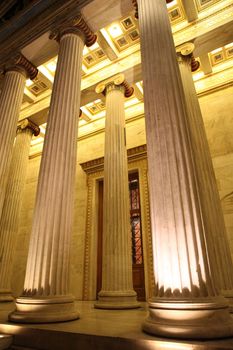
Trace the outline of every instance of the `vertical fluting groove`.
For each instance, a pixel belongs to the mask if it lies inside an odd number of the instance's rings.
[[[182,86],[169,22],[165,2],[145,0],[138,0],[140,25],[144,87],[148,156],[151,211],[155,276],[157,287],[157,296],[176,297],[180,298],[187,297],[214,296],[216,292],[211,277],[212,271],[209,265],[209,253],[206,238],[206,227],[202,217],[203,209],[199,184],[199,175],[197,171],[190,136],[190,127],[186,120],[186,109]]]
[[[0,217],[1,215],[2,209],[4,201],[6,188],[13,147],[14,140],[16,132],[19,113],[23,97],[24,88],[25,84],[25,77],[22,73],[14,71],[8,71],[5,75],[3,88],[0,97],[0,119],[1,123],[0,134],[0,160],[1,158],[0,165]]]
[[[68,294],[70,237],[71,237],[74,186],[76,166],[77,131],[80,100],[81,68],[82,49],[84,45],[82,40],[77,34],[66,34],[61,38],[57,66],[51,100],[50,110],[47,127],[40,170],[35,208],[24,289],[24,295],[42,296],[64,295]]]
[[[27,128],[23,130],[19,129],[15,140],[9,174],[6,190],[6,194],[3,207],[2,214],[0,221],[0,257],[1,261],[0,266],[0,290],[7,290],[10,294],[11,286],[12,264],[16,240],[16,236],[18,231],[20,210],[22,199],[22,193],[25,181],[27,169],[29,152],[32,135],[32,130]]]
[[[203,220],[206,227],[206,238],[208,242],[209,249],[209,253],[212,257],[211,259],[216,266],[213,270],[214,278],[219,289],[227,291],[233,296],[233,274],[232,261],[229,246],[227,242],[226,232],[225,228],[223,215],[217,188],[213,166],[210,153],[201,112],[192,77],[190,63],[190,58],[179,56],[178,60],[183,84],[186,101],[188,116],[188,121],[192,130],[192,134],[190,136],[192,140],[194,157],[199,177],[198,179],[200,188],[201,188],[200,197],[203,207]]]
[[[128,178],[126,147],[124,137],[125,120],[124,113],[124,91],[122,87],[117,87],[112,84],[107,88],[106,107],[105,144],[104,179],[104,204],[103,227],[103,276],[102,291],[119,292],[133,292],[132,281],[132,258],[130,234],[130,228]]]

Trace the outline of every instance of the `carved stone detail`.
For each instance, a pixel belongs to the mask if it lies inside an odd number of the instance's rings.
[[[19,53],[13,58],[12,62],[14,66],[12,68],[14,68],[24,70],[28,78],[29,77],[32,81],[37,76],[38,72],[38,70],[35,65],[34,65],[24,56],[20,53]],[[11,67],[9,68],[10,70],[11,68]]]
[[[95,299],[96,291],[96,266],[93,261],[92,257],[93,253],[93,249],[98,249],[94,238],[98,235],[93,230],[96,220],[96,216],[97,214],[95,210],[98,200],[95,196],[97,183],[99,179],[103,179],[104,163],[104,157],[102,157],[97,159],[80,164],[82,168],[87,174],[87,185],[88,189],[87,200],[87,208],[86,227],[84,260],[83,287],[83,300],[91,300]],[[147,159],[146,145],[143,145],[127,150],[128,162],[128,167],[129,171],[137,169],[139,173],[139,177],[142,209],[141,216],[142,214],[142,222],[144,261],[145,276],[146,296],[148,299],[153,295],[154,285],[153,263],[152,252],[152,243],[150,217],[149,206],[149,197],[147,175]]]
[[[125,78],[124,74],[119,74],[117,75],[116,75],[103,81],[96,86],[96,92],[99,93],[103,93],[105,96],[106,92],[106,88],[110,85],[120,86],[124,87],[124,96],[127,98],[132,96],[134,92],[134,88],[129,85]]]
[[[135,8],[135,18],[138,19],[138,7],[137,0],[132,0],[133,5]]]
[[[54,30],[50,35],[50,39],[54,39],[58,41],[60,41],[61,37],[66,34],[71,33],[75,33],[79,34],[82,38],[86,46],[89,47],[93,45],[96,41],[98,36],[94,34],[85,21],[81,14],[74,18],[70,21],[64,24],[59,28]]]
[[[31,130],[34,136],[38,136],[40,133],[40,128],[34,123],[28,119],[24,119],[23,121],[19,123],[17,129],[21,129],[22,130],[27,129],[27,128]]]

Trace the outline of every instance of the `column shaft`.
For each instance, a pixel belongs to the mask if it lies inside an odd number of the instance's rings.
[[[4,79],[4,83],[0,97],[0,120],[1,124],[0,133],[0,141],[1,139],[0,148],[0,212],[0,216],[1,216],[5,195],[8,177],[9,170],[12,154],[14,140],[17,127],[17,123],[19,116],[20,109],[22,101],[26,78],[24,74],[20,72],[15,70],[11,70],[6,72]]]
[[[192,130],[187,114],[183,89],[181,80],[165,1],[138,0],[141,41],[147,140],[150,195],[152,238],[153,236],[153,253],[156,288],[155,296],[150,305],[150,315],[143,326],[144,330],[150,333],[165,336],[188,338],[211,338],[229,336],[233,331],[233,325],[227,304],[216,289],[212,278],[213,270],[206,232],[207,228],[203,219],[204,204],[201,199],[201,189],[196,166],[191,136]]]
[[[11,289],[12,266],[19,223],[23,188],[24,187],[27,169],[31,138],[32,138],[33,131],[28,128],[24,129],[18,128],[18,130],[14,145],[8,180],[6,189],[6,193],[0,223],[0,297],[0,301],[9,301],[13,300]]]
[[[124,92],[124,87],[111,84],[106,87],[106,113],[105,136],[104,178],[103,219],[103,258],[102,281],[102,288],[98,296],[99,301],[94,306],[101,308],[132,308],[140,306],[136,301],[136,294],[133,289],[132,276],[132,254],[131,243],[130,220],[129,194],[128,183],[128,169],[125,133]]]
[[[9,316],[12,321],[19,322],[49,322],[69,320],[78,318],[78,313],[75,309],[73,296],[69,294],[69,271],[70,249],[76,165],[77,141],[77,132],[80,102],[81,66],[84,43],[78,31],[73,30],[64,33],[61,37],[57,65],[45,138],[40,170],[29,251],[23,295],[17,299],[16,310]]]
[[[233,268],[230,250],[227,238],[223,214],[220,201],[212,162],[202,116],[191,72],[190,57],[179,55],[178,60],[184,91],[190,127],[192,131],[191,138],[193,148],[195,164],[198,174],[199,185],[202,190],[200,194],[203,205],[203,218],[206,229],[206,239],[208,240],[209,252],[214,266],[213,275],[215,282],[218,288],[224,296],[229,297],[230,302],[233,303]]]

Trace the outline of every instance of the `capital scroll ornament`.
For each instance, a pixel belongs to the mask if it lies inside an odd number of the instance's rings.
[[[25,56],[20,53],[18,53],[13,59],[13,63],[16,68],[18,67],[19,68],[23,69],[26,73],[28,77],[32,80],[37,76],[38,72],[38,70],[35,65],[32,64]]]
[[[70,21],[65,23],[57,29],[54,30],[50,35],[50,39],[54,39],[58,41],[60,41],[61,37],[66,34],[71,33],[78,33],[82,37],[85,44],[88,47],[92,46],[96,41],[98,36],[94,34],[85,21],[81,14],[80,14],[74,18]]]
[[[135,18],[138,19],[138,7],[137,0],[132,0],[133,5],[135,9]]]
[[[190,59],[190,61],[191,71],[194,72],[199,69],[200,65],[200,63],[199,61],[195,59],[193,52],[195,48],[194,44],[190,42],[188,42],[177,48],[177,52],[179,52],[182,56],[191,58]]]
[[[134,88],[130,86],[126,80],[125,79],[124,74],[118,74],[100,83],[96,86],[96,92],[99,93],[103,93],[105,96],[107,86],[111,85],[120,86],[124,87],[124,96],[127,98],[131,96],[134,92]]]
[[[25,119],[19,123],[17,129],[17,130],[21,130],[30,129],[32,132],[34,136],[38,136],[40,133],[40,128],[34,123],[28,119]]]

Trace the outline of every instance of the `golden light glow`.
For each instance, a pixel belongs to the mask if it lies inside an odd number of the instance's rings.
[[[26,82],[26,86],[28,87],[32,85],[34,83],[29,79],[27,79]]]
[[[196,81],[200,79],[205,76],[204,72],[202,71],[197,72],[199,73],[193,74],[193,80]]]
[[[167,4],[167,8],[169,9],[173,7],[175,5],[177,5],[177,1],[175,0],[173,0],[173,1]]]
[[[116,23],[112,24],[108,29],[109,34],[110,32],[111,37],[115,39],[116,38],[123,34],[123,32],[119,25]]]
[[[55,72],[56,70],[56,64],[55,60],[50,62],[45,66],[52,72]]]
[[[96,42],[88,49],[91,51],[95,50],[99,48],[99,44]]]
[[[54,79],[54,78],[49,71],[44,65],[42,65],[38,67],[38,70],[53,83]]]
[[[224,46],[226,49],[229,48],[233,47],[233,43],[230,43]]]
[[[223,48],[219,48],[217,49],[216,49],[212,51],[211,50],[211,54],[215,54],[223,50],[221,49]]]
[[[136,85],[142,94],[143,94],[143,91],[142,82],[137,82]]]

